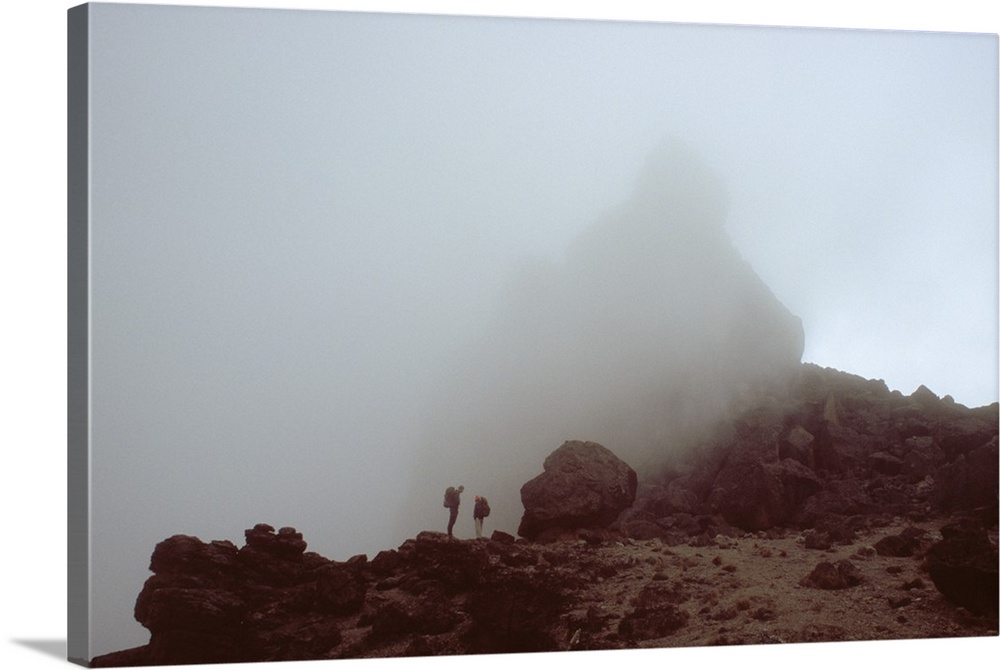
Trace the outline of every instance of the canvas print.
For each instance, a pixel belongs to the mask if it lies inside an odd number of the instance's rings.
[[[998,35],[92,3],[69,10],[69,657],[91,667],[407,657],[997,636],[998,356]]]

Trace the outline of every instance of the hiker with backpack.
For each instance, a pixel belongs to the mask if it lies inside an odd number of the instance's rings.
[[[477,495],[475,498],[475,504],[473,513],[475,525],[476,539],[482,538],[483,522],[484,518],[490,514],[490,508],[488,502],[485,497]]]
[[[447,533],[449,538],[453,537],[453,528],[458,515],[458,511],[460,503],[460,495],[464,490],[464,486],[461,485],[456,488],[452,487],[448,487],[445,492],[444,499],[444,507],[449,508],[449,519],[447,529]]]

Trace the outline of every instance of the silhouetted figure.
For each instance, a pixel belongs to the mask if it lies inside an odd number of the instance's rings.
[[[456,488],[452,487],[448,487],[445,492],[444,499],[444,507],[449,508],[449,519],[447,529],[447,533],[449,537],[453,537],[453,528],[458,515],[458,511],[460,503],[460,495],[464,490],[464,486],[460,486]]]
[[[482,537],[483,523],[484,518],[490,514],[490,508],[488,502],[485,497],[477,495],[475,498],[475,504],[473,513],[475,525],[475,530],[477,539]]]

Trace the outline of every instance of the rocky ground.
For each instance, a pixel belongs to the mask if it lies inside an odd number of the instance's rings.
[[[306,550],[307,543],[296,530],[259,524],[245,533],[245,546],[175,534],[154,547],[147,581],[135,604],[135,618],[151,632],[149,645],[93,658],[93,667],[676,647],[998,636],[998,405],[969,410],[922,387],[908,397],[888,390],[883,383],[805,365],[782,385],[762,389],[689,459],[642,478],[602,445],[570,441],[550,454],[543,473],[521,488],[525,511],[518,538],[499,532],[484,540],[451,539],[442,533],[423,532],[396,548],[338,563]]]
[[[881,555],[875,547],[883,539],[923,530],[919,545],[925,548],[942,539],[937,529],[953,519],[938,519],[916,524],[897,518],[876,522],[852,543],[826,548],[809,548],[806,535],[795,533],[748,534],[670,546],[658,540],[636,541],[562,542],[546,547],[524,546],[523,556],[536,556],[538,573],[549,571],[584,576],[549,626],[555,649],[566,650],[911,639],[997,635],[997,613],[973,613],[949,601],[933,586],[923,551],[919,548],[910,556]],[[844,562],[855,568],[850,585],[829,588],[807,581],[819,565]],[[383,649],[377,654],[408,655],[420,651],[409,642]],[[428,640],[426,653],[462,653],[460,648],[437,648]],[[460,615],[465,615],[460,599],[454,603]],[[368,631],[356,629],[357,639],[362,640]],[[461,621],[456,630],[473,624]],[[996,545],[995,529],[990,540]]]
[[[597,581],[580,599],[605,614],[607,625],[591,636],[594,646],[614,646],[625,642],[617,629],[637,604],[653,593],[674,593],[683,624],[663,636],[635,641],[634,646],[685,646],[905,639],[997,635],[997,615],[976,615],[946,600],[932,584],[922,551],[908,557],[882,556],[874,548],[878,541],[916,527],[926,532],[924,544],[942,539],[937,529],[948,520],[942,519],[915,524],[895,517],[861,532],[854,542],[825,549],[807,548],[806,535],[799,533],[753,534],[732,538],[719,537],[714,544],[705,546],[666,546],[656,541],[634,542],[595,550],[603,559],[626,567],[609,579]],[[802,583],[822,562],[834,564],[847,560],[856,570],[857,584],[830,589]]]
[[[178,535],[159,544],[152,561],[159,571],[138,601],[135,616],[154,632],[150,645],[96,658],[93,667],[208,662],[419,656],[460,654],[997,636],[997,609],[973,612],[945,597],[936,587],[929,570],[928,553],[954,518],[913,520],[872,517],[851,541],[827,546],[808,533],[779,531],[691,537],[686,543],[669,544],[659,539],[636,540],[601,531],[545,544],[516,541],[500,533],[490,540],[458,540],[430,531],[370,560],[362,555],[340,564],[300,551],[305,543],[289,528],[277,534],[263,524],[248,532],[248,545],[242,549]],[[988,533],[995,552],[996,527]]]

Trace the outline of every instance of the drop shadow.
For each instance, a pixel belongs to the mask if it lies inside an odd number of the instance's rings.
[[[67,639],[13,639],[12,642],[64,661],[67,660]]]

